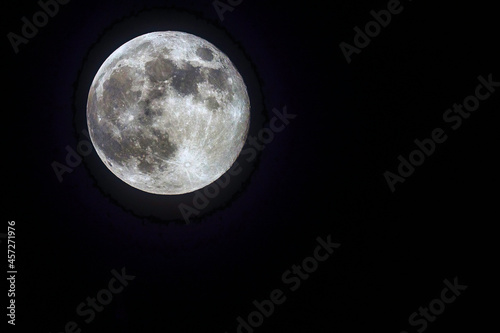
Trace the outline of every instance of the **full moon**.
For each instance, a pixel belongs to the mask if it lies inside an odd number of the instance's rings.
[[[111,172],[126,183],[137,189],[154,194],[172,195],[192,192],[213,183],[230,168],[240,153],[247,136],[250,117],[250,101],[244,81],[228,57],[208,41],[188,33],[173,31],[148,33],[133,39],[121,46],[108,57],[97,72],[89,91],[87,106],[87,123],[91,140],[99,157]]]

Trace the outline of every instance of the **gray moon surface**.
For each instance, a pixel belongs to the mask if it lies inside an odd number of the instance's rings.
[[[168,195],[189,193],[211,184],[227,171],[238,157],[247,137],[250,119],[250,101],[243,79],[228,57],[208,41],[188,33],[173,31],[148,33],[133,39],[121,46],[108,57],[97,72],[89,91],[87,107],[87,122],[91,140],[99,157],[111,172],[126,183],[145,192]]]

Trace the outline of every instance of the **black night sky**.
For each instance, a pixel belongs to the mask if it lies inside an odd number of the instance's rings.
[[[7,233],[8,221],[15,221],[16,251],[15,326],[7,323],[11,296],[3,298],[3,321],[9,332],[201,332],[208,333],[299,332],[425,332],[483,331],[494,322],[496,291],[494,267],[497,261],[498,140],[500,84],[497,11],[492,3],[476,1],[472,3],[415,1],[351,1],[315,2],[220,0],[219,8],[226,6],[222,22],[211,0],[187,1],[165,0],[73,0],[66,3],[15,52],[8,33],[22,36],[23,16],[30,21],[48,0],[3,3],[4,108],[3,149],[4,176],[1,235]],[[195,193],[170,198],[141,192],[121,182],[100,162],[94,150],[59,180],[53,168],[54,162],[67,165],[67,147],[76,151],[84,138],[85,100],[94,72],[117,47],[139,35],[164,29],[190,32],[210,41],[231,58],[247,83],[252,104],[251,135],[256,136],[280,111],[289,113],[286,125],[249,163],[240,158],[242,172],[186,225],[177,209],[181,203],[193,204]],[[354,27],[362,29],[381,10],[398,12],[363,45]],[[258,314],[254,301],[265,305],[277,288],[283,294],[271,314]],[[328,239],[340,247],[319,249],[325,261],[307,261]],[[317,263],[310,273],[293,273],[293,266],[304,262]],[[87,299],[106,297],[112,295],[108,304],[92,308]],[[340,46],[343,41],[355,49],[348,64]],[[136,277],[120,284],[117,273]],[[7,253],[7,238],[1,238],[2,253]],[[454,281],[467,289],[451,291]],[[453,104],[471,103],[458,111]],[[8,278],[8,260],[1,267]],[[396,183],[392,192],[387,177]],[[10,285],[4,282],[5,297]]]

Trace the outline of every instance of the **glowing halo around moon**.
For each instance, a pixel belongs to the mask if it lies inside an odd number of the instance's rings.
[[[91,140],[99,157],[109,170],[124,182],[136,188],[149,193],[171,195],[188,193],[207,186],[216,180],[230,168],[238,156],[246,140],[250,121],[250,101],[244,81],[228,57],[209,42],[191,34],[175,31],[149,33],[133,39],[121,46],[106,59],[95,76],[89,92],[87,104],[87,122]]]

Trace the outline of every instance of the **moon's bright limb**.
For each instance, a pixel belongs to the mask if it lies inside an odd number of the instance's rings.
[[[114,174],[129,185],[144,191],[157,194],[182,194],[197,190],[215,181],[231,167],[242,149],[248,132],[250,113],[250,103],[246,87],[241,76],[227,56],[206,40],[187,33],[170,31],[145,34],[127,42],[110,55],[97,72],[90,89],[87,107],[87,120],[90,136],[99,157]]]

